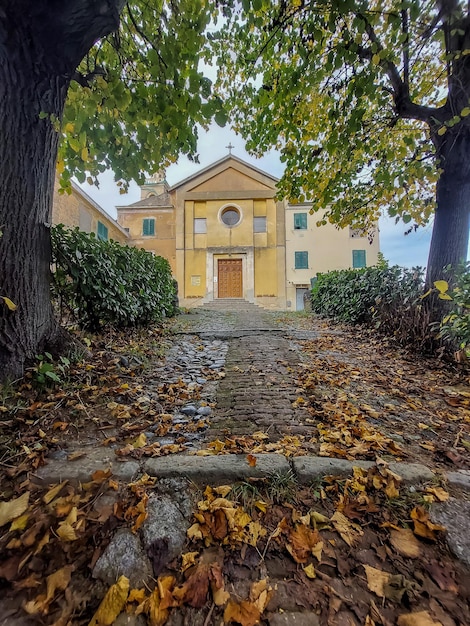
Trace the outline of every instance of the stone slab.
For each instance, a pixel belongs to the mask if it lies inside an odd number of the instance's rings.
[[[312,612],[286,612],[282,613],[276,613],[268,616],[268,620],[269,626],[320,626],[319,616]]]
[[[329,475],[341,477],[346,477],[352,474],[354,465],[367,469],[373,466],[374,462],[362,461],[356,461],[352,462],[347,460],[327,457],[305,456],[292,458],[292,465],[298,479],[301,484],[308,484],[325,476]]]
[[[448,483],[452,486],[459,487],[466,490],[470,490],[470,470],[460,470],[455,472],[447,472],[446,476]]]
[[[235,455],[196,456],[171,456],[149,459],[144,465],[144,469],[149,475],[164,478],[183,476],[198,484],[203,483],[219,484],[253,478],[264,478],[276,473],[288,472],[290,468],[289,462],[282,455],[272,454],[262,454],[256,455],[256,466],[250,466],[245,455]]]
[[[139,472],[139,464],[135,461],[127,461],[121,462],[117,461],[113,450],[103,448],[94,450],[87,451],[84,456],[72,461],[64,460],[51,460],[44,466],[39,468],[32,476],[33,481],[45,485],[55,484],[66,480],[75,485],[81,482],[89,482],[93,473],[98,470],[106,470],[111,467],[113,477],[126,482],[132,481]]]
[[[365,461],[351,461],[326,457],[303,456],[293,458],[292,462],[294,470],[301,484],[307,484],[319,479],[327,475],[331,475],[341,477],[352,475],[353,467],[357,466],[365,469],[375,466],[373,462]],[[434,478],[433,472],[423,465],[391,462],[388,469],[401,476],[405,484],[413,484],[428,481]]]
[[[116,533],[102,555],[99,557],[93,570],[93,577],[101,580],[110,585],[114,584],[122,574],[129,579],[131,588],[140,587],[146,585],[153,574],[149,560],[146,555],[140,542],[139,537],[127,529],[122,529]]]
[[[466,501],[449,498],[448,502],[432,504],[430,515],[432,520],[446,527],[447,533],[447,543],[452,553],[470,568],[470,502]]]

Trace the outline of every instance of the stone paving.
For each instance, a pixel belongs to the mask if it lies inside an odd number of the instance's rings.
[[[175,422],[206,417],[210,426],[198,439],[188,442],[187,454],[141,460],[117,460],[111,449],[94,449],[77,463],[52,462],[37,471],[36,480],[51,484],[66,479],[75,482],[87,480],[91,473],[104,465],[110,466],[117,477],[130,482],[144,471],[164,481],[183,480],[198,484],[222,484],[252,477],[268,477],[274,472],[293,471],[300,484],[309,484],[326,475],[343,476],[352,473],[353,463],[344,460],[307,456],[290,459],[278,454],[256,454],[256,467],[250,467],[243,455],[191,456],[191,452],[209,441],[231,435],[248,435],[260,431],[266,432],[273,442],[285,436],[310,433],[306,410],[292,405],[300,392],[295,387],[293,372],[302,362],[302,353],[295,340],[316,336],[314,331],[296,331],[276,324],[276,315],[243,302],[230,302],[230,310],[224,310],[218,303],[181,315],[175,326],[175,333],[160,374],[170,382],[180,379],[199,388],[203,402],[191,402],[179,408],[173,418]],[[468,519],[468,505],[464,498],[436,511],[436,516],[445,521],[449,529],[449,543],[459,558],[470,566],[470,527]],[[397,463],[391,469],[402,476],[406,484],[413,485],[434,479],[433,471],[421,465]],[[448,475],[449,482],[462,490],[470,490],[470,477],[467,472],[453,472]],[[117,550],[126,550],[131,538],[125,534],[116,538]],[[292,616],[290,620],[279,615],[278,621],[269,621],[273,625],[303,623]],[[176,490],[172,486],[165,502],[169,509]],[[213,380],[207,375],[208,371],[219,374]],[[162,526],[163,521],[159,518],[155,526]],[[183,515],[183,526],[189,520]],[[370,465],[355,461],[354,465]],[[459,524],[451,524],[453,518]]]

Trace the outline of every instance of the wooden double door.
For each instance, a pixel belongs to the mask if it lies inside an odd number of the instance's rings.
[[[218,259],[218,298],[243,298],[243,292],[242,259]]]

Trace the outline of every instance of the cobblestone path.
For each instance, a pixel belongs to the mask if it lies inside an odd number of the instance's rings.
[[[190,335],[197,335],[203,340],[218,339],[228,344],[225,365],[225,377],[218,383],[216,391],[216,407],[211,417],[211,425],[206,434],[208,440],[229,435],[249,435],[260,430],[268,434],[271,440],[275,441],[285,435],[307,434],[308,426],[304,423],[309,414],[301,407],[293,406],[299,394],[295,386],[295,371],[302,361],[301,354],[290,337],[289,331],[275,322],[275,315],[248,303],[228,301],[224,303],[215,303],[191,313],[184,332]]]

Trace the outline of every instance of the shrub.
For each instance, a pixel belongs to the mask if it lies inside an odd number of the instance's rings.
[[[341,270],[318,275],[317,280],[312,290],[312,311],[320,315],[337,321],[355,324],[367,324],[382,332],[393,335],[403,346],[412,344],[417,348],[425,350],[435,350],[437,342],[436,334],[433,330],[431,312],[423,303],[422,297],[424,285],[424,269],[419,267],[408,269],[397,266],[389,267],[384,261],[377,266],[355,270]]]
[[[51,228],[54,270],[52,281],[52,289],[62,305],[66,307],[82,327],[95,330],[107,325],[128,326],[144,325],[174,314],[176,307],[176,282],[172,279],[170,266],[164,258],[155,256],[145,250],[124,246],[112,241],[100,241],[94,235],[81,232],[78,228],[68,229],[61,225]]]
[[[450,309],[448,314],[444,316],[440,326],[440,336],[447,341],[453,343],[455,347],[468,351],[470,344],[470,263],[467,262],[457,269],[452,278],[452,287],[450,290],[446,281],[438,281],[434,283],[439,293],[439,297],[448,300]]]

